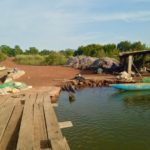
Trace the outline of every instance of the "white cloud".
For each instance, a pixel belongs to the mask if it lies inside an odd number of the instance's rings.
[[[133,12],[120,12],[116,13],[104,14],[100,14],[93,16],[93,20],[96,21],[102,22],[109,21],[123,21],[128,22],[143,21],[150,21],[150,11],[135,11]]]

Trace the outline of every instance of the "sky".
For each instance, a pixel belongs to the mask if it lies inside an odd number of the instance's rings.
[[[133,42],[137,41],[141,41],[150,47],[150,0],[0,0],[0,45],[8,45],[12,47],[16,45],[20,45],[23,49],[27,49],[34,46],[40,49],[59,50],[70,48],[76,49],[80,46],[95,43],[97,44],[118,43],[121,41],[126,40]]]

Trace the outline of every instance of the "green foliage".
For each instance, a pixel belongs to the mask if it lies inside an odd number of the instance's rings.
[[[38,49],[34,47],[30,47],[28,51],[27,49],[25,53],[29,55],[36,55],[40,52],[39,51]]]
[[[103,56],[117,57],[119,53],[119,50],[117,49],[115,44],[100,45],[98,44],[90,44],[92,45],[83,46],[79,47],[77,51],[75,51],[75,55],[83,55],[95,57],[105,57]]]
[[[49,55],[50,51],[46,49],[43,50],[38,53],[41,55]]]
[[[10,57],[15,56],[15,53],[14,49],[6,45],[1,45],[0,47],[0,51]]]
[[[16,56],[16,61],[21,64],[40,65],[60,65],[65,63],[67,58],[74,56],[82,55],[94,57],[102,57],[106,56],[111,57],[118,59],[119,57],[119,52],[132,51],[142,50],[146,50],[150,49],[149,47],[146,47],[146,45],[139,41],[131,43],[130,41],[121,41],[121,42],[116,45],[117,44],[107,44],[103,45],[97,44],[91,44],[83,46],[81,46],[76,50],[71,49],[67,49],[56,52],[51,50],[45,49],[41,51],[39,50],[35,47],[31,47],[27,50],[25,51],[21,49],[19,45],[17,45],[13,48],[10,47],[6,45],[1,45],[0,48],[0,56],[2,60],[7,56],[12,57]],[[135,61],[139,64],[143,58],[139,57],[135,57]],[[147,60],[148,59],[144,60],[147,61]]]
[[[67,50],[63,50],[59,52],[61,53],[67,57],[68,58],[72,56],[74,56],[74,50],[72,49],[65,49]]]
[[[119,50],[124,52],[125,51],[129,51],[131,48],[131,44],[132,46],[131,42],[127,41],[121,41],[119,44],[118,42],[117,49],[119,49]]]
[[[145,44],[142,44],[139,40],[138,42],[134,42],[131,46],[132,51],[144,50],[147,49]]]
[[[63,54],[55,52],[53,52],[47,56],[45,60],[45,63],[48,65],[64,65],[65,64],[67,60],[65,56]]]
[[[89,44],[91,45],[84,46],[80,46],[77,50],[76,52],[75,50],[75,54],[76,56],[79,55],[83,55],[95,57],[104,55],[104,50],[102,45],[96,44]]]
[[[66,57],[60,53],[52,52],[48,55],[43,55],[45,56],[39,55],[18,55],[15,57],[15,61],[19,64],[30,65],[62,65],[66,63]]]
[[[35,55],[18,55],[15,57],[15,61],[19,64],[30,65],[44,65],[45,63],[45,56]]]
[[[5,54],[0,51],[0,62],[5,60],[7,58],[6,54]]]
[[[23,54],[23,50],[21,49],[19,45],[17,45],[14,47],[15,55],[15,56],[18,55]]]
[[[128,41],[121,41],[117,46],[117,48],[121,51],[133,51],[144,50],[148,49],[144,43],[143,45],[140,41],[132,43]]]

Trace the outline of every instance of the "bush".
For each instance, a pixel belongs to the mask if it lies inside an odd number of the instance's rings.
[[[66,62],[66,57],[62,54],[54,52],[50,53],[50,54],[45,56],[39,55],[18,55],[15,57],[15,61],[19,64],[30,65],[64,65]]]
[[[5,60],[7,57],[4,53],[0,52],[0,62]]]
[[[47,65],[64,65],[65,64],[67,60],[65,56],[63,54],[54,52],[50,54],[46,57],[45,62]]]
[[[18,55],[15,57],[15,61],[19,64],[30,65],[44,65],[45,61],[45,56],[35,55]]]

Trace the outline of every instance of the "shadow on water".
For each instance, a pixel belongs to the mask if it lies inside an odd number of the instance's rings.
[[[123,91],[125,92],[121,92],[113,93],[111,96],[112,98],[118,100],[122,100],[125,104],[127,106],[135,106],[150,108],[150,91]]]
[[[72,93],[68,93],[68,98],[70,103],[71,103],[75,102],[76,98],[74,94]]]

